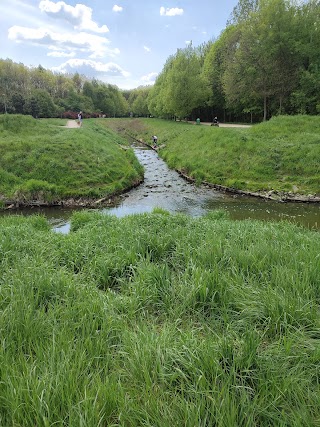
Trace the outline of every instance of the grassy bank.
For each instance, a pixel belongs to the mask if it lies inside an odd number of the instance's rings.
[[[202,125],[197,126],[186,123],[174,122],[152,119],[142,119],[130,120],[110,119],[105,123],[118,132],[131,134],[136,137],[151,142],[151,135],[157,134],[159,145],[166,144],[165,148],[160,150],[160,155],[166,160],[170,167],[180,170],[198,182],[205,181],[211,183],[242,190],[267,192],[269,191],[288,192],[305,195],[311,194],[320,196],[320,117],[300,116],[291,117],[287,116],[274,118],[268,122],[256,125],[248,129],[238,128],[219,128]]]
[[[178,427],[211,426],[223,427],[238,426],[319,426],[320,322],[319,234],[286,223],[232,222],[219,212],[197,219],[157,212],[118,219],[93,212],[81,212],[73,216],[70,235],[54,234],[42,217],[0,217],[0,405],[0,425],[5,426],[138,426]]]
[[[142,169],[131,150],[123,150],[120,146],[124,143],[123,139],[109,130],[101,128],[91,120],[86,120],[84,126],[79,129],[70,129],[61,126],[66,124],[66,120],[36,120],[29,116],[1,115],[0,120],[0,197],[2,201],[8,200],[27,204],[32,201],[49,202],[66,199],[97,199],[110,196],[123,191],[140,181],[143,173]]]

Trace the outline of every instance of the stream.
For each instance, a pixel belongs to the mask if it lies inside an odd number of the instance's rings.
[[[278,221],[286,220],[314,229],[320,229],[320,204],[304,203],[284,203],[238,195],[226,194],[204,186],[197,187],[183,179],[176,171],[169,169],[165,162],[161,159],[155,151],[147,149],[135,148],[135,153],[138,159],[145,169],[145,180],[141,185],[122,195],[116,206],[102,209],[102,212],[120,217],[131,214],[147,212],[151,212],[156,206],[162,208],[172,213],[182,213],[196,217],[217,209],[225,209],[233,220],[253,219]],[[70,227],[69,220],[74,209],[59,208],[35,209],[22,210],[18,212],[24,215],[39,213],[45,215],[55,231],[63,233],[68,233]]]

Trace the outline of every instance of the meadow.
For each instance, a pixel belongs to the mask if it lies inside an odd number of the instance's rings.
[[[255,125],[250,128],[220,128],[203,125],[198,126],[189,123],[155,119],[108,119],[103,124],[125,136],[131,135],[135,138],[151,143],[151,135],[158,135],[158,146],[166,145],[159,150],[159,154],[168,164],[199,183],[205,181],[209,183],[245,191],[278,192],[306,195],[320,195],[320,116],[275,116],[270,121]]]
[[[157,208],[153,213],[118,218],[91,211],[76,212],[72,217],[70,234],[64,235],[53,232],[44,218],[13,216],[0,218],[0,426],[80,426],[91,427],[106,426],[192,427],[269,426],[320,426],[320,318],[319,233],[285,223],[266,223],[254,221],[230,221],[224,212],[217,211],[200,218],[169,214]]]
[[[65,127],[67,120],[49,119],[36,120],[30,116],[14,115],[0,115],[0,201],[16,202],[26,205],[32,201],[49,203],[69,199],[96,200],[102,198],[107,198],[120,193],[139,183],[143,178],[143,169],[134,155],[133,151],[126,146],[126,142],[114,133],[95,124],[93,120],[86,120],[84,125],[79,129],[69,129]]]

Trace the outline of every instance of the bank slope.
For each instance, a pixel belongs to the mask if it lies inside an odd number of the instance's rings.
[[[109,122],[113,129],[131,134],[136,138],[142,138],[147,141],[151,142],[151,135],[156,134],[158,138],[158,144],[164,147],[159,150],[159,154],[166,160],[169,166],[180,171],[185,175],[199,183],[205,181],[211,184],[235,190],[240,190],[279,197],[314,199],[320,199],[320,117],[300,116],[282,116],[276,117],[265,123],[255,125],[250,128],[221,128],[186,123],[152,119],[140,119]]]
[[[31,203],[54,203],[64,201],[75,203],[89,204],[98,199],[111,197],[139,183],[143,176],[143,171],[132,150],[122,148],[125,141],[109,130],[99,127],[91,120],[87,120],[80,129],[69,129],[61,125],[61,121],[49,120],[37,120],[27,116],[4,115],[0,117],[0,196],[2,204],[11,203],[27,205]]]

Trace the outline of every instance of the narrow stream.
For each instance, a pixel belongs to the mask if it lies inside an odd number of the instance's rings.
[[[198,187],[185,181],[176,171],[169,169],[164,161],[152,150],[135,148],[135,154],[145,169],[145,181],[138,187],[123,195],[115,207],[102,209],[103,212],[121,217],[130,214],[146,212],[151,212],[156,206],[173,213],[178,212],[194,216],[200,216],[212,210],[221,209],[228,211],[231,218],[235,220],[253,219],[278,221],[287,220],[314,229],[320,229],[320,204],[296,203],[282,203],[238,195],[225,194],[203,186]],[[49,209],[32,209],[20,211],[25,215],[40,213],[45,215],[54,229],[59,232],[66,233],[70,230],[69,219],[74,209],[51,208]]]
[[[320,228],[320,204],[296,203],[284,203],[238,195],[226,194],[204,186],[198,187],[185,181],[176,171],[170,170],[164,161],[152,150],[135,149],[135,154],[145,169],[145,180],[142,185],[132,190],[124,196],[118,206],[104,210],[117,216],[122,216],[134,213],[149,212],[155,207],[160,207],[174,213],[179,212],[194,216],[200,216],[211,210],[223,209],[229,212],[231,218],[235,220],[252,219],[281,221],[279,220],[288,220],[312,228]]]

